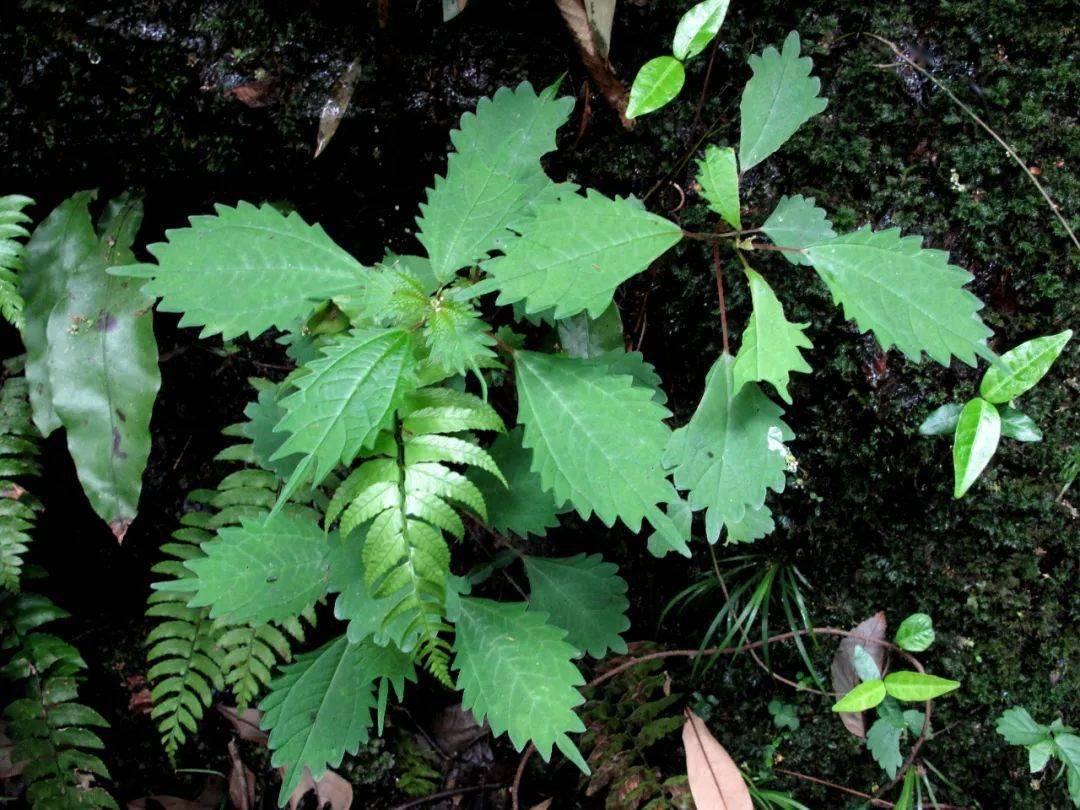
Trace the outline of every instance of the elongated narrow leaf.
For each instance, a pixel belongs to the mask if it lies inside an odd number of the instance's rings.
[[[21,335],[26,350],[25,375],[28,382],[34,424],[45,437],[61,425],[53,405],[52,389],[47,362],[47,330],[50,313],[63,295],[67,280],[98,253],[100,246],[89,212],[89,204],[97,194],[93,191],[81,191],[59,204],[35,229],[25,248],[24,268],[19,277],[21,294],[24,300],[24,322]]]
[[[149,421],[160,382],[157,345],[153,329],[152,300],[141,292],[135,280],[108,275],[107,267],[133,262],[131,246],[142,218],[142,202],[126,196],[112,201],[103,216],[104,228],[95,251],[66,277],[63,294],[50,313],[47,326],[48,347],[46,357],[55,412],[66,431],[67,443],[82,487],[95,512],[106,522],[118,540],[122,540],[136,514],[151,443]]]
[[[912,671],[901,670],[889,673],[884,679],[884,688],[890,696],[902,701],[921,701],[930,700],[955,690],[960,686],[960,682],[923,673]]]
[[[342,636],[316,651],[298,656],[295,663],[284,667],[280,676],[271,683],[270,692],[262,702],[262,728],[271,732],[268,744],[272,752],[271,764],[285,769],[278,802],[283,806],[300,782],[306,768],[317,781],[329,767],[339,765],[346,751],[355,755],[360,744],[367,741],[372,723],[371,711],[378,706],[373,686],[384,681],[393,686],[398,696],[403,694],[405,678],[414,679],[415,675],[410,658],[391,646],[381,647],[369,641],[352,645]]]
[[[762,227],[762,231],[778,246],[801,251],[810,246],[825,243],[836,236],[824,210],[815,206],[813,199],[797,195],[789,197],[784,195]],[[804,253],[786,249],[781,255],[789,262],[798,265],[810,265],[810,260]]]
[[[983,304],[963,286],[972,278],[965,270],[948,263],[948,255],[944,251],[922,248],[919,236],[901,237],[898,228],[877,232],[864,228],[806,248],[806,255],[831,292],[835,302],[843,306],[846,315],[864,331],[872,331],[884,350],[894,345],[912,361],[919,362],[923,351],[941,365],[949,365],[951,355],[973,367],[976,355],[994,358],[984,343],[991,332],[977,315]]]
[[[703,0],[687,10],[677,25],[673,39],[673,54],[679,60],[684,62],[700,53],[714,38],[720,30],[728,10],[730,0]]]
[[[746,382],[765,381],[771,383],[784,401],[790,404],[792,401],[787,389],[790,372],[808,372],[812,370],[799,351],[813,346],[803,332],[808,324],[796,324],[787,320],[780,302],[764,278],[748,267],[746,271],[750,288],[753,307],[733,369],[735,390],[739,390]]]
[[[626,596],[627,584],[618,574],[618,566],[604,561],[600,555],[579,554],[571,557],[555,558],[528,556],[523,558],[530,585],[529,610],[547,614],[550,623],[567,631],[566,641],[575,647],[581,655],[588,653],[599,660],[610,650],[621,654],[627,652],[627,646],[620,635],[631,626],[625,614],[630,604]]]
[[[953,434],[964,406],[958,403],[948,403],[937,408],[923,421],[918,429],[920,435],[926,436],[949,435]]]
[[[877,706],[886,696],[886,686],[882,680],[876,679],[858,684],[832,706],[832,712],[860,712]]]
[[[986,467],[996,450],[999,441],[1001,428],[999,413],[994,405],[978,397],[965,404],[958,420],[954,436],[953,453],[954,477],[954,498],[962,497]]]
[[[167,241],[147,246],[158,264],[134,265],[114,272],[149,279],[142,292],[162,299],[157,306],[162,311],[183,313],[180,326],[202,326],[202,337],[218,334],[227,339],[246,333],[253,337],[272,327],[287,328],[311,311],[315,303],[358,284],[364,267],[330,239],[320,225],[309,225],[296,212],[284,215],[268,203],[258,207],[243,201],[234,208],[217,204],[215,216],[191,216],[190,227],[166,231]]]
[[[538,207],[535,217],[519,227],[520,237],[506,247],[505,254],[484,263],[483,269],[491,276],[470,289],[473,296],[499,290],[498,304],[503,305],[524,300],[526,313],[537,313],[554,308],[554,318],[564,318],[587,310],[592,317],[599,317],[610,304],[616,287],[625,280],[645,270],[658,257],[681,239],[682,231],[678,225],[648,212],[629,199],[612,199],[590,189],[587,196],[572,194]]]
[[[519,752],[531,740],[543,760],[549,761],[553,744],[586,774],[590,770],[568,734],[584,731],[585,727],[573,709],[585,701],[576,688],[585,681],[571,661],[577,650],[564,640],[565,631],[547,623],[543,614],[528,612],[524,603],[500,603],[485,599],[462,597],[456,620],[453,669],[457,672],[457,686],[462,692],[462,706],[480,722],[486,718],[495,736],[506,732]]]
[[[625,116],[630,119],[652,112],[664,106],[677,96],[685,81],[685,69],[679,60],[671,56],[660,56],[650,60],[643,65],[634,79]]]
[[[783,145],[802,124],[825,109],[827,100],[819,97],[820,80],[811,76],[812,62],[809,57],[800,57],[801,43],[797,32],[792,31],[784,42],[782,52],[771,46],[766,48],[762,54],[751,56],[749,62],[753,75],[744,89],[740,103],[741,131],[739,162],[744,172],[762,161]]]
[[[307,364],[308,373],[297,380],[297,390],[281,401],[286,413],[276,430],[290,434],[272,458],[286,458],[294,454],[303,454],[307,457],[293,473],[282,499],[310,473],[316,485],[339,463],[351,464],[361,449],[372,446],[379,432],[390,425],[394,412],[411,388],[414,360],[407,332],[394,330],[357,330],[325,348],[323,356]]]
[[[719,808],[726,810],[752,810],[754,805],[745,781],[739,768],[727,752],[717,741],[703,721],[695,714],[689,712],[681,734],[686,758],[687,778],[695,806],[701,810]]]
[[[526,214],[539,200],[552,196],[555,186],[543,173],[539,158],[555,149],[555,133],[569,115],[574,103],[571,97],[556,98],[554,87],[537,94],[526,81],[514,89],[501,88],[492,99],[481,99],[475,113],[466,113],[450,137],[455,151],[450,154],[445,177],[437,177],[418,218],[418,239],[428,252],[433,273],[440,282],[448,281],[458,269],[473,265],[503,244],[511,234],[507,229]]]
[[[534,451],[532,469],[539,472],[543,488],[553,491],[557,503],[569,501],[585,519],[594,511],[608,527],[618,518],[636,533],[645,517],[677,546],[685,545],[671,521],[660,511],[657,505],[675,500],[675,494],[661,467],[661,454],[671,432],[663,422],[670,412],[653,401],[648,390],[634,385],[631,376],[610,374],[593,361],[522,351],[515,354],[520,423],[524,424],[524,446]]]
[[[280,513],[271,518],[246,520],[240,525],[221,529],[217,538],[203,545],[205,555],[185,563],[197,579],[197,592],[189,603],[190,607],[210,606],[210,617],[224,619],[230,624],[289,620],[314,605],[326,593],[327,560],[333,537],[328,538],[320,527],[308,517]]]
[[[982,379],[979,391],[982,398],[993,403],[1005,403],[1033,388],[1048,371],[1072,336],[1072,329],[1057,334],[1030,340],[1001,355],[1001,362],[1012,370],[1008,373],[996,366],[990,368]]]
[[[781,418],[782,409],[767,398],[753,382],[736,389],[734,383],[734,358],[724,353],[714,364],[706,378],[706,386],[700,403],[689,423],[673,433],[664,454],[664,465],[673,471],[676,487],[689,492],[689,503],[694,510],[706,509],[706,532],[710,542],[715,542],[724,523],[744,521],[746,511],[762,508],[768,489],[781,493],[785,485],[786,453],[783,443],[795,436]]]
[[[735,151],[730,147],[721,148],[710,145],[706,150],[704,159],[699,162],[697,179],[702,194],[708,202],[710,208],[736,229],[741,229],[739,182]]]

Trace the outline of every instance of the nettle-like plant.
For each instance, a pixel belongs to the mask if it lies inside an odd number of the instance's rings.
[[[521,749],[530,741],[546,760],[554,747],[588,771],[571,735],[582,731],[579,657],[624,650],[626,585],[600,556],[522,557],[531,592],[523,602],[478,597],[482,574],[455,575],[450,544],[491,532],[544,535],[564,509],[638,532],[648,523],[650,552],[690,554],[693,513],[703,512],[707,541],[753,541],[774,529],[766,494],[784,490],[792,432],[762,382],[789,404],[788,375],[807,370],[805,325],[790,323],[767,281],[745,257],[775,249],[793,266],[813,268],[856,324],[916,362],[924,353],[940,363],[982,357],[1009,371],[988,347],[978,299],[963,287],[970,275],[896,229],[835,234],[823,211],[803,196],[785,197],[760,228],[743,226],[738,200],[741,174],[766,159],[826,104],[793,32],[781,53],[771,47],[750,62],[754,73],[743,93],[741,146],[707,150],[699,180],[705,199],[735,231],[691,234],[636,201],[549,180],[540,164],[570,112],[573,100],[523,84],[481,101],[452,134],[453,152],[420,208],[417,237],[427,256],[391,256],[366,268],[318,227],[268,205],[220,206],[149,248],[157,263],[118,267],[112,273],[147,279],[142,289],[188,326],[228,339],[280,329],[299,368],[277,388],[264,390],[251,414],[252,458],[282,482],[275,503],[216,531],[159,590],[184,596],[167,610],[208,609],[210,618],[235,625],[290,622],[330,594],[345,630],[338,638],[284,667],[261,704],[275,764],[286,766],[281,799],[289,797],[307,767],[316,778],[382,724],[391,689],[400,699],[418,664],[462,695],[462,704]],[[718,245],[727,240],[744,268],[754,307],[736,356],[725,347],[705,379],[702,399],[688,423],[672,430],[659,378],[639,353],[624,351],[615,290],[685,238],[711,242],[722,300]],[[517,396],[516,427],[487,398],[489,386],[512,381]],[[513,311],[477,306],[490,292]],[[189,707],[210,700],[207,685],[201,697],[177,699]],[[505,323],[528,320],[528,340]]]

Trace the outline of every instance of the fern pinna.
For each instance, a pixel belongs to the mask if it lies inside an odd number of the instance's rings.
[[[31,541],[30,534],[42,505],[23,485],[29,477],[40,475],[40,467],[36,459],[39,452],[38,441],[40,435],[32,423],[28,398],[28,383],[21,373],[21,357],[5,363],[5,379],[0,390],[0,590],[19,591],[24,556]]]
[[[33,199],[20,195],[0,196],[0,315],[15,327],[22,328],[24,300],[20,292],[18,274],[23,268],[24,240],[30,236],[24,225],[31,219],[23,210],[33,204]]]
[[[283,482],[272,507],[196,538],[202,551],[186,557],[169,592],[179,605],[236,624],[286,621],[317,600],[332,595],[335,616],[346,623],[341,636],[282,669],[262,704],[274,764],[284,766],[283,802],[308,768],[316,779],[361,742],[420,664],[440,681],[461,691],[463,705],[520,749],[531,741],[545,760],[555,747],[586,772],[588,768],[571,736],[582,731],[579,658],[624,650],[626,587],[614,566],[597,557],[523,558],[531,594],[521,602],[501,602],[471,592],[484,577],[453,574],[453,544],[486,541],[473,524],[518,536],[543,535],[568,510],[637,532],[649,525],[648,551],[689,555],[695,512],[708,542],[751,542],[775,529],[769,497],[785,488],[794,436],[765,383],[786,403],[791,373],[808,371],[806,325],[790,322],[765,277],[747,259],[761,257],[814,270],[857,325],[918,363],[924,353],[939,362],[988,360],[1008,372],[1010,366],[988,348],[978,300],[963,287],[970,276],[916,238],[865,228],[839,236],[811,199],[784,196],[762,226],[744,229],[739,200],[740,173],[766,159],[826,105],[794,33],[783,46],[754,57],[743,98],[740,149],[709,147],[699,170],[701,194],[734,231],[691,234],[632,198],[613,197],[548,178],[542,165],[574,103],[551,87],[538,93],[527,83],[500,91],[461,118],[446,165],[421,204],[416,237],[426,255],[386,255],[373,267],[364,266],[314,224],[268,205],[220,206],[147,248],[156,261],[111,271],[142,279],[161,310],[182,313],[181,323],[227,339],[278,329],[298,367],[279,388],[263,387],[249,408],[251,447],[238,451]],[[702,400],[687,423],[673,430],[658,376],[640,354],[626,350],[615,290],[681,241],[725,242],[744,270],[753,308],[737,354],[724,349],[705,378]],[[293,503],[296,492],[331,490],[320,523]],[[488,389],[509,384],[493,402],[517,401],[516,418],[487,404]],[[507,324],[526,321],[529,341]]]

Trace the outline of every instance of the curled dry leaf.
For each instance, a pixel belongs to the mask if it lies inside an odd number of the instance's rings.
[[[260,728],[261,712],[253,708],[249,708],[240,713],[235,707],[217,703],[214,708],[227,719],[241,739],[262,745],[266,745],[269,737],[268,733]]]
[[[601,55],[600,45],[585,6],[582,0],[554,0],[574,38],[582,57],[583,62],[608,103],[619,115],[625,128],[630,129],[634,123],[625,117],[628,100],[628,91],[616,75],[610,62],[605,55]]]
[[[854,654],[857,647],[862,646],[874,661],[880,671],[884,672],[885,648],[880,644],[851,637],[844,637],[840,643],[831,665],[831,674],[833,690],[839,698],[851,691],[860,681],[854,665]],[[880,611],[853,628],[852,633],[874,640],[884,640],[887,626],[885,613]],[[845,727],[854,735],[861,738],[866,736],[866,727],[862,712],[840,712],[839,716]]]
[[[349,106],[358,79],[360,75],[360,63],[358,58],[352,61],[335,83],[321,113],[314,155],[315,159],[322,153],[335,133]]]
[[[753,806],[749,791],[738,767],[726,751],[713,736],[701,718],[687,710],[687,720],[683,728],[683,742],[686,754],[687,774],[691,793],[697,810],[752,810]]]
[[[312,778],[310,771],[305,767],[300,783],[288,801],[290,810],[297,810],[308,793],[314,791],[316,799],[316,810],[350,810],[353,802],[353,788],[343,777],[331,770],[327,770],[317,783]]]
[[[229,796],[233,806],[237,810],[252,810],[255,806],[255,775],[241,759],[235,743],[231,740],[228,744],[228,750],[231,766],[228,782],[229,786]]]

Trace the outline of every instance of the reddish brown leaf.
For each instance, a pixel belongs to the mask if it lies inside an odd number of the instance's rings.
[[[353,788],[343,777],[331,770],[327,770],[317,783],[313,781],[310,771],[305,767],[300,783],[288,801],[290,810],[297,810],[305,796],[313,790],[317,800],[316,809],[321,810],[328,808],[332,810],[350,810],[353,802]]]
[[[262,745],[266,745],[269,738],[268,733],[260,729],[261,712],[251,707],[239,713],[235,707],[215,703],[215,709],[227,719],[241,739]]]
[[[228,746],[228,751],[231,763],[231,769],[229,777],[229,796],[233,806],[237,810],[252,810],[255,805],[255,775],[242,761],[234,741],[229,741]]]
[[[863,646],[878,666],[879,670],[884,670],[885,648],[879,644],[846,636],[840,643],[831,665],[831,673],[833,690],[839,696],[846,694],[860,682],[854,667],[854,652],[857,646]],[[885,613],[881,611],[866,619],[851,631],[856,634],[873,640],[884,640],[887,627]],[[842,712],[838,714],[845,727],[856,737],[866,737],[866,726],[862,713]]]
[[[145,688],[130,693],[128,708],[130,711],[141,714],[148,714],[152,711],[154,703],[149,688]]]
[[[238,101],[252,108],[259,108],[268,106],[276,102],[278,94],[274,82],[268,79],[257,79],[247,83],[231,88],[228,92]]]

